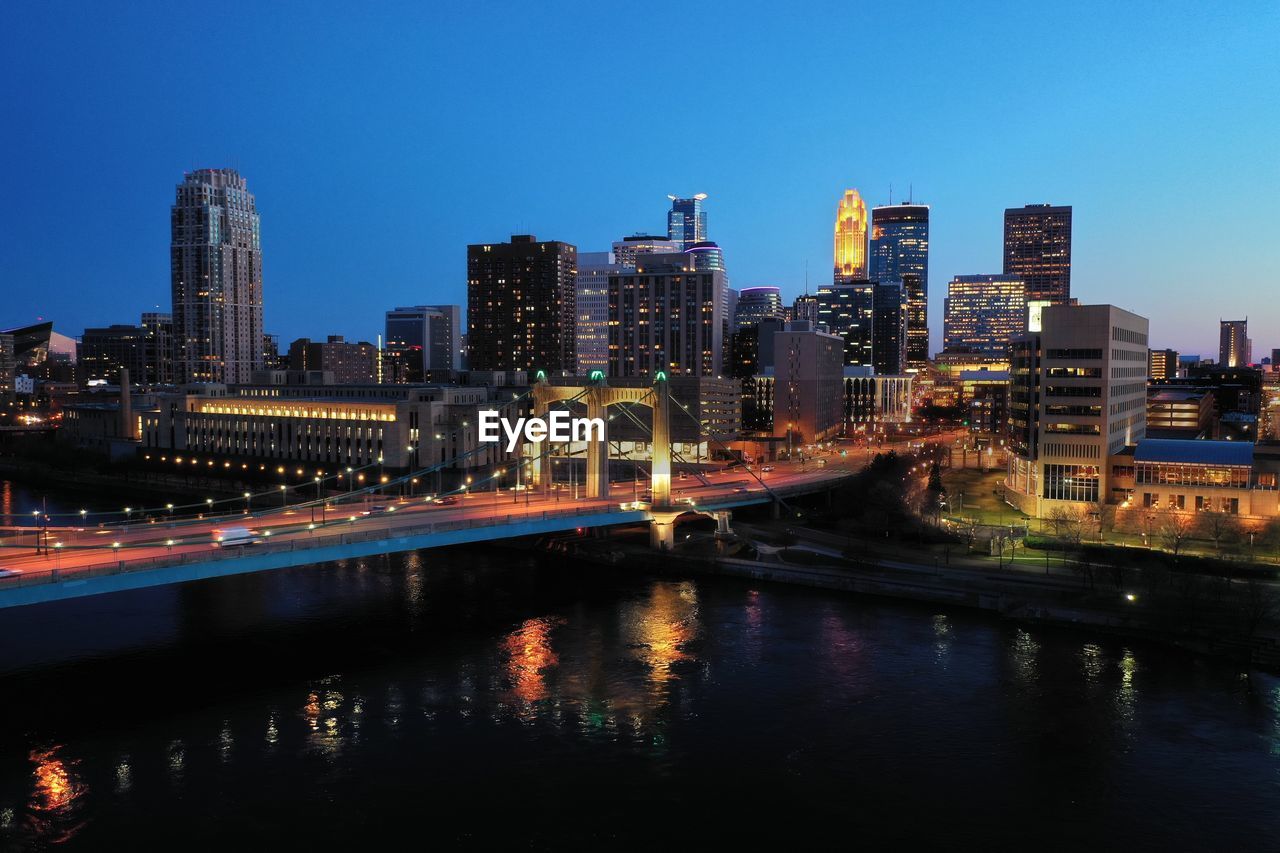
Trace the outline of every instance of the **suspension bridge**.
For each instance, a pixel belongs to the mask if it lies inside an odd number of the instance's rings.
[[[848,469],[785,461],[758,472],[734,463],[716,471],[690,465],[671,449],[672,412],[698,423],[698,435],[715,441],[691,413],[670,394],[666,377],[660,373],[650,387],[612,387],[599,373],[581,384],[549,384],[542,375],[531,390],[495,407],[513,412],[527,404],[538,417],[557,407],[585,409],[589,417],[629,421],[648,438],[652,450],[646,471],[638,467],[627,481],[610,480],[610,457],[621,448],[608,432],[576,446],[545,441],[524,445],[516,456],[495,465],[489,475],[446,492],[422,496],[385,496],[451,466],[477,450],[366,487],[351,488],[362,468],[349,468],[316,478],[312,484],[287,486],[219,501],[63,515],[33,514],[29,526],[7,527],[0,536],[0,609],[374,555],[626,524],[649,523],[654,548],[671,549],[676,520],[690,512],[715,518],[719,532],[727,532],[733,508],[770,503],[784,508],[788,498],[829,490],[850,474]],[[586,476],[582,487],[555,481],[555,460],[585,454]],[[636,406],[651,410],[650,425],[635,414]],[[496,486],[514,479],[518,485],[506,492]],[[689,469],[673,481],[673,464]]]

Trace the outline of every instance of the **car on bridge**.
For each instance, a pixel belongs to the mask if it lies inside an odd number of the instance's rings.
[[[432,504],[443,506],[457,504],[459,500],[458,496],[446,495],[433,499]]]
[[[15,577],[19,576],[23,573],[20,570],[0,568],[0,579]]]
[[[255,532],[246,527],[240,526],[229,526],[229,527],[214,529],[212,533],[214,543],[221,547],[231,547],[256,544],[261,541]]]

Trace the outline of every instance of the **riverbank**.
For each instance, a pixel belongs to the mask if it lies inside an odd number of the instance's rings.
[[[1185,585],[1158,590],[1147,586],[1084,586],[1079,575],[1057,566],[1047,566],[1043,574],[1021,567],[984,565],[981,559],[931,552],[912,555],[902,549],[893,558],[864,552],[856,559],[847,558],[829,533],[790,528],[792,543],[763,558],[732,553],[736,547],[720,542],[719,553],[708,553],[705,541],[687,546],[701,553],[655,552],[638,544],[612,542],[585,546],[574,555],[597,563],[669,575],[724,576],[985,611],[1015,622],[1063,626],[1153,642],[1280,673],[1280,627],[1276,623],[1270,588],[1262,591],[1252,582],[1192,594]],[[741,530],[758,536],[758,529],[744,524]]]

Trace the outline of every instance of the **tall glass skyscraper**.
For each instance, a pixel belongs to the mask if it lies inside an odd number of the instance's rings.
[[[693,244],[707,241],[707,225],[706,214],[702,207],[702,203],[707,197],[707,193],[699,193],[691,198],[682,198],[672,195],[667,196],[672,202],[668,217],[668,239],[675,243],[680,251],[687,251]]]
[[[870,279],[882,282],[901,282],[908,302],[907,327],[907,368],[922,369],[927,366],[929,351],[929,334],[927,317],[928,295],[929,211],[928,205],[901,204],[874,207],[871,215]]]
[[[1004,274],[1016,276],[1025,282],[1027,301],[1043,300],[1056,304],[1070,301],[1072,222],[1072,207],[1036,204],[1018,208],[1006,209],[1004,223]]]
[[[248,193],[246,180],[234,169],[204,169],[186,173],[171,210],[171,284],[175,379],[179,382],[249,383],[251,372],[264,366],[263,304],[260,223],[253,194]]]

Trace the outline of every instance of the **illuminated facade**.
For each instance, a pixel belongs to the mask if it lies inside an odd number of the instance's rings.
[[[839,201],[834,233],[834,276],[837,283],[866,279],[868,271],[867,258],[868,223],[867,209],[865,203],[856,189],[848,189]]]
[[[260,222],[254,197],[247,189],[247,182],[233,169],[203,169],[185,174],[184,182],[177,187],[175,204],[171,207],[171,286],[175,377],[178,382],[248,382],[253,371],[264,368],[263,294]]]
[[[929,209],[927,205],[901,204],[874,207],[871,212],[870,279],[881,282],[900,281],[905,289],[908,305],[907,334],[907,367],[917,371],[927,366],[929,353],[929,333],[927,315],[928,299]]]
[[[951,353],[965,353],[1003,357],[1008,351],[1011,338],[1026,331],[1028,318],[1024,284],[1018,277],[1003,275],[965,275],[954,277],[948,286],[948,295],[944,301],[944,350]]]
[[[766,319],[783,319],[784,312],[779,288],[770,286],[762,286],[742,289],[739,293],[735,319],[735,327],[740,330],[757,324]]]
[[[1148,363],[1148,377],[1154,381],[1168,381],[1177,377],[1178,369],[1179,355],[1177,351],[1169,349],[1156,350],[1152,348],[1149,352]]]
[[[672,376],[723,376],[725,318],[724,275],[720,270],[695,271],[687,254],[655,255],[640,259],[636,271],[610,275],[608,299],[608,377],[651,377],[660,370]]]
[[[577,315],[575,331],[576,343],[577,375],[588,376],[592,370],[608,370],[608,277],[628,270],[626,266],[615,263],[612,252],[592,252],[578,254],[576,307]]]
[[[1004,274],[1018,278],[1026,284],[1026,300],[1045,300],[1055,303],[1064,303],[1070,300],[1071,271],[1072,207],[1038,204],[1017,208],[1006,209],[1004,221]]]
[[[1247,318],[1243,320],[1220,320],[1220,337],[1219,366],[1231,368],[1248,366],[1251,361],[1251,342],[1248,337]]]
[[[818,320],[831,333],[841,336],[845,341],[845,364],[852,366],[864,365],[870,367],[873,363],[873,329],[875,294],[875,283],[867,280],[860,280],[821,286],[816,292]]]
[[[577,368],[575,345],[577,249],[573,245],[557,241],[538,242],[533,235],[514,235],[508,243],[468,245],[468,368],[474,370],[544,370],[550,375],[573,373]]]
[[[1006,480],[1007,498],[1030,516],[1042,517],[1051,506],[1072,503],[1093,505],[1124,500],[1128,490],[1112,483],[1110,458],[1146,437],[1146,372],[1148,320],[1110,305],[1080,305],[1060,304],[1044,308],[1041,332],[1020,335],[1013,344],[1010,397],[1011,449]]]
[[[668,239],[681,251],[685,251],[695,244],[707,241],[707,219],[701,203],[708,197],[706,193],[699,193],[690,198],[682,198],[672,195],[667,196],[671,201],[671,208],[668,214]]]
[[[620,241],[616,241],[612,244],[613,262],[621,266],[635,268],[639,255],[677,252],[682,250],[674,241],[663,237],[639,234],[625,237]]]

